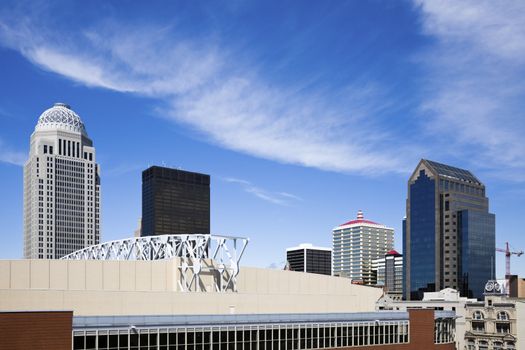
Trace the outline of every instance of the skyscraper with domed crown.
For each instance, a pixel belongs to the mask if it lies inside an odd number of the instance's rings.
[[[56,104],[42,113],[31,137],[29,157],[24,166],[24,257],[30,259],[58,259],[74,251],[99,243],[100,239],[100,187],[99,166],[96,162],[96,155],[92,140],[88,136],[82,120],[68,105],[61,103]]]

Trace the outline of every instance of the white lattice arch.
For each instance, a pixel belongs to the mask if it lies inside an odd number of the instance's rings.
[[[203,271],[216,276],[215,280],[215,290],[220,292],[231,291],[236,291],[236,279],[240,269],[240,261],[249,240],[248,238],[213,235],[191,234],[193,235],[163,235],[131,238],[106,242],[79,250],[61,258],[65,260],[157,260],[179,258],[181,262],[178,268],[181,273],[179,284],[182,291],[206,291],[205,287],[201,280],[201,275]],[[211,259],[212,265],[205,263]]]

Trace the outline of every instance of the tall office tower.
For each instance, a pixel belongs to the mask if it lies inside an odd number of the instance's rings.
[[[330,248],[316,247],[311,244],[303,243],[297,247],[287,248],[287,260],[290,270],[327,275],[331,275],[331,258],[332,252]]]
[[[156,166],[152,166],[142,172],[142,217],[141,236],[146,236],[168,234],[210,234],[210,176],[203,174]]]
[[[56,103],[53,107],[43,112],[31,136],[29,157],[24,167],[24,257],[32,259],[57,259],[74,251],[99,243],[100,237],[100,187],[99,166],[96,162],[95,151],[92,140],[88,136],[83,123],[79,116],[66,104]]]
[[[421,299],[424,292],[432,292],[447,288],[459,290],[462,296],[481,298],[485,284],[493,275],[495,264],[495,215],[489,212],[489,202],[485,194],[485,186],[469,171],[423,159],[419,163],[408,182],[408,195],[406,205],[406,219],[403,225],[403,239],[405,266],[404,298],[415,300]]]
[[[400,297],[403,290],[403,256],[395,250],[391,250],[385,254],[385,256],[381,258],[373,260],[373,269],[375,273],[375,280],[374,284],[384,286],[385,290],[390,294],[399,294]]]
[[[333,229],[333,271],[334,275],[350,278],[356,281],[365,284],[373,284],[372,260],[383,257],[389,251],[393,249],[394,230],[384,225],[380,224],[364,219],[363,212],[358,210],[357,219],[343,224]]]

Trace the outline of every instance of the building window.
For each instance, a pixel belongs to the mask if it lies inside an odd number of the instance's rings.
[[[509,319],[508,313],[505,311],[500,311],[499,313],[498,311],[497,319],[501,321],[508,321]]]
[[[502,334],[506,334],[510,333],[510,324],[508,323],[496,323],[496,333]]]
[[[479,344],[478,349],[481,350],[488,350],[488,342],[486,341],[479,341]]]
[[[472,320],[483,320],[484,318],[484,316],[482,312],[478,310],[476,310],[473,314],[472,318],[474,319]]]
[[[44,145],[43,148],[43,153],[46,154],[47,152],[47,145]]]
[[[476,348],[475,341],[473,340],[467,340],[467,350],[476,350]]]
[[[503,343],[501,342],[494,342],[493,345],[493,350],[503,350]]]
[[[484,322],[482,321],[473,321],[472,324],[472,331],[475,332],[483,332],[485,331]]]

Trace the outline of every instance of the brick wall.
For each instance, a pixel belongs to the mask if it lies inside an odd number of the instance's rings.
[[[410,321],[410,344],[383,345],[379,345],[345,348],[345,350],[355,350],[359,349],[368,350],[455,350],[455,343],[445,344],[434,344],[434,310],[430,309],[414,309],[409,311],[408,309]]]
[[[71,342],[72,334],[72,322],[73,312],[69,311],[59,311],[57,312],[0,312],[0,350],[25,350],[29,349],[34,350],[40,349],[65,350],[71,350],[72,346]]]

